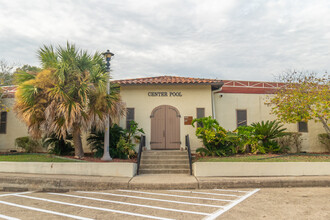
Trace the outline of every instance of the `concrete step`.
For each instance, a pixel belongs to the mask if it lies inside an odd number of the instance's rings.
[[[189,164],[144,164],[140,166],[140,169],[189,169]]]
[[[152,150],[152,151],[150,150],[148,151],[143,151],[142,155],[159,155],[159,156],[163,155],[167,156],[178,155],[187,155],[187,151],[178,151],[164,150],[160,150],[156,151]]]
[[[173,159],[166,159],[162,160],[156,159],[141,159],[141,165],[144,164],[189,164],[189,162],[188,158],[186,159],[179,159],[181,160]]]
[[[188,157],[188,155],[151,155],[147,154],[147,155],[142,154],[141,158],[142,160],[147,159],[160,159],[164,160],[169,159],[176,159],[180,160],[183,159],[187,159]]]
[[[190,170],[188,169],[140,169],[139,172],[139,174],[189,174],[190,172]]]
[[[153,150],[151,151],[143,151],[141,158],[141,163],[139,171],[139,174],[190,174],[188,154],[187,151],[169,150]]]

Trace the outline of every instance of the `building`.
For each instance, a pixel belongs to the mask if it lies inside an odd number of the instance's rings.
[[[121,127],[126,128],[130,121],[134,120],[144,129],[146,137],[146,147],[148,150],[161,149],[177,149],[184,148],[185,135],[189,134],[192,151],[202,146],[201,142],[195,137],[195,128],[191,126],[191,121],[195,118],[210,116],[218,120],[221,126],[228,130],[235,130],[238,125],[244,125],[256,122],[276,119],[276,116],[270,114],[270,108],[264,103],[275,89],[281,86],[279,83],[269,82],[235,81],[227,80],[205,79],[171,76],[154,77],[118,80],[111,82],[120,84],[120,91],[122,98],[127,108],[127,113],[126,117],[120,119],[119,123]],[[322,125],[313,121],[307,123],[285,124],[289,131],[302,133],[303,142],[301,151],[310,152],[324,152],[328,150],[318,142],[318,133],[324,133]],[[14,113],[11,111],[1,116],[1,127],[6,126],[5,133],[0,134],[0,151],[7,151],[15,148],[14,143],[15,138],[27,135],[27,128],[16,118]],[[14,102],[14,89],[7,89],[7,97],[5,102],[11,106]]]

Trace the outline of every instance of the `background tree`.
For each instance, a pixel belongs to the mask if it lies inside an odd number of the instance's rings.
[[[15,72],[17,73],[24,72],[35,72],[33,73],[40,72],[42,69],[39,67],[35,66],[31,66],[27,64],[26,64],[22,66],[18,68],[17,68]]]
[[[1,61],[0,59],[0,86],[12,85],[13,83],[13,78],[14,80],[13,73],[14,65],[11,65],[6,61],[2,59]]]
[[[3,99],[4,93],[1,87],[0,88],[0,111],[4,111],[8,109],[7,108],[3,102]]]
[[[275,96],[271,97],[267,104],[272,106],[272,113],[276,115],[282,122],[293,123],[304,121],[313,120],[321,122],[327,134],[330,136],[329,122],[330,104],[330,86],[329,75],[327,74],[320,77],[314,73],[305,73],[291,72],[280,76],[280,81],[284,83],[282,87],[276,91]]]
[[[67,134],[72,134],[76,157],[80,158],[84,155],[81,138],[81,133],[88,130],[92,126],[100,130],[104,129],[104,120],[107,113],[113,118],[124,113],[119,94],[119,88],[115,86],[111,86],[111,95],[106,95],[106,83],[108,79],[102,54],[97,52],[92,56],[86,51],[76,49],[75,45],[67,43],[66,47],[59,46],[55,49],[51,46],[44,46],[38,50],[39,58],[43,69],[38,73],[30,72],[22,72],[16,76],[19,84],[16,94],[16,103],[14,108],[18,116],[27,124],[30,134],[36,137],[41,137],[42,134],[49,134],[54,133],[59,137],[63,137],[65,140]]]

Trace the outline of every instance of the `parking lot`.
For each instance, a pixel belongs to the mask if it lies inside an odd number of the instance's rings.
[[[223,189],[201,190],[123,190],[95,191],[78,191],[66,193],[26,192],[0,192],[0,219],[97,219],[215,219],[326,219],[330,219],[330,188],[279,188],[277,189]]]

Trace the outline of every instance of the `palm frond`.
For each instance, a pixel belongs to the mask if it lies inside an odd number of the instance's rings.
[[[57,66],[58,61],[58,57],[54,50],[53,46],[49,46],[43,45],[37,52],[38,57],[41,63],[43,68],[45,69],[52,68],[56,68]]]

